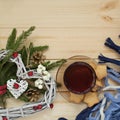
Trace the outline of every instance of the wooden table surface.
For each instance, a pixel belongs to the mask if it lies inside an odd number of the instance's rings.
[[[16,27],[18,29],[18,33],[34,25],[37,28],[29,38],[29,40],[34,42],[34,45],[49,45],[49,49],[46,53],[47,59],[56,60],[63,58],[67,59],[68,58],[75,55],[84,55],[96,59],[101,52],[108,57],[116,58],[120,58],[118,54],[104,46],[104,42],[107,37],[111,37],[116,43],[120,45],[120,39],[117,37],[120,33],[120,0],[0,0],[0,48],[5,48],[7,38],[11,32],[12,28]],[[59,117],[64,116],[70,120],[74,120],[76,115],[83,109],[87,106],[84,104],[76,104],[70,103],[63,98],[58,92],[57,96],[54,102],[54,109],[48,109],[38,113],[25,118],[21,118],[18,120],[57,120]],[[13,106],[18,106],[24,104],[19,101],[12,100],[11,98],[8,102],[8,107]],[[51,72],[55,79],[57,69]]]

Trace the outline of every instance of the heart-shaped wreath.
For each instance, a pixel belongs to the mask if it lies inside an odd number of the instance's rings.
[[[33,43],[30,43],[28,47],[20,43],[24,43],[24,41],[32,32],[35,28],[36,27],[30,27],[27,31],[23,31],[21,35],[18,37],[16,37],[17,32],[14,28],[7,42],[6,49],[2,49],[0,52],[0,107],[1,105],[0,112],[0,120],[12,120],[21,117],[27,116],[50,107],[50,108],[54,107],[52,103],[56,93],[56,84],[55,82],[48,71],[55,67],[56,67],[64,63],[65,61],[64,59],[54,62],[46,61],[44,56],[43,53],[48,47],[49,46],[41,46],[33,47]],[[15,108],[6,109],[6,99],[9,97],[14,97],[15,99],[19,99],[23,100],[27,103],[22,106]],[[42,95],[43,93],[43,97],[39,97]]]

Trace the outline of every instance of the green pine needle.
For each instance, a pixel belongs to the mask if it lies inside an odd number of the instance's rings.
[[[33,52],[40,51],[44,51],[48,49],[48,46],[46,44],[45,46],[41,46],[33,47]]]
[[[28,50],[30,51],[30,58],[33,54],[34,53],[37,51],[37,52],[42,51],[44,51],[48,49],[48,46],[47,45],[43,46],[35,46],[34,48],[33,43],[30,43]]]
[[[27,95],[22,94],[24,95],[22,95],[17,99],[21,99],[20,100],[25,102],[29,102],[29,98],[27,97],[25,96]]]
[[[5,63],[8,62],[13,53],[13,49],[12,51],[11,49],[2,61],[0,61],[0,73]]]
[[[33,43],[30,43],[29,47],[27,49],[24,45],[23,48],[18,52],[21,53],[21,56],[26,67],[27,66],[28,66],[30,62],[31,57],[33,54],[34,53],[37,51],[37,52],[42,51],[44,51],[48,49],[48,46],[39,46],[35,47],[34,48]]]
[[[16,51],[24,41],[32,32],[35,28],[33,25],[32,27],[30,27],[27,31],[23,31],[22,33],[17,39],[14,45],[14,49],[13,47],[14,51]]]
[[[23,31],[21,35],[16,38],[17,30],[14,28],[11,34],[8,39],[6,47],[6,49],[11,50],[12,48],[13,51],[17,51],[20,46],[24,41],[32,32],[35,28],[33,25],[32,27],[30,27],[27,31]]]
[[[26,62],[27,58],[27,51],[25,46],[23,46],[23,47],[19,52],[21,55],[22,60],[25,66],[27,64],[27,60]]]
[[[12,32],[7,41],[6,49],[10,50],[11,49],[15,46],[14,45],[16,37],[17,31],[15,27]]]
[[[54,62],[50,63],[49,61],[48,64],[45,66],[48,71],[53,69],[61,65],[67,61],[65,59],[61,59],[61,60]],[[43,65],[45,65],[44,63]]]
[[[41,51],[44,51],[48,49],[48,48],[47,44],[46,46],[41,46],[33,47],[33,49],[31,51],[31,56],[34,52],[39,51],[37,52]]]
[[[45,61],[45,62],[41,64],[46,67],[52,62],[49,61]]]

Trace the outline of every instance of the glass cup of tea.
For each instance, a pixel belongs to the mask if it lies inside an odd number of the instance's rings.
[[[75,94],[84,94],[91,91],[91,89],[95,86],[96,80],[96,74],[93,68],[94,67],[91,67],[97,63],[94,60],[88,57],[84,56],[74,56],[70,58],[69,58],[66,63],[65,63],[59,68],[56,76],[57,82],[61,84],[61,87],[58,88],[58,90],[61,94],[64,97],[68,100],[69,100],[70,92],[74,93]],[[92,63],[92,66],[91,65]]]

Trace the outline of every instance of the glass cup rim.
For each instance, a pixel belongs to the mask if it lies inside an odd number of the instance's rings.
[[[97,64],[97,63],[94,59],[84,55],[74,55],[76,56],[72,56],[66,59],[66,62],[59,67],[56,72],[56,81],[62,85],[59,87],[57,87],[57,92],[61,94],[59,95],[62,95],[67,101],[71,102],[70,97],[72,92],[69,91],[66,87],[63,82],[63,74],[66,68],[72,63],[78,61],[84,61],[85,59],[85,62],[89,63],[90,62],[94,70],[94,66],[98,65]],[[77,94],[75,95],[79,95],[81,94]]]
[[[96,75],[94,69],[91,67],[92,66],[87,63],[82,61],[77,61],[79,62],[74,62],[68,66],[65,70],[63,77],[63,80],[66,87],[70,92],[77,94],[84,94],[91,91],[91,89],[95,86],[96,80]],[[87,89],[81,92],[73,90],[74,89],[69,88],[67,82],[66,84],[65,76],[64,76],[66,72],[70,67],[74,65],[74,64],[83,65],[84,65],[88,68],[90,68],[88,69],[92,71],[92,76],[93,80],[92,81],[92,85]]]

